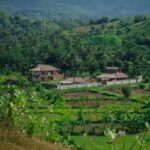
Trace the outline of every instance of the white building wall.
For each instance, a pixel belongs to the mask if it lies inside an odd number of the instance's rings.
[[[57,85],[57,89],[63,90],[64,89],[78,88],[87,87],[95,87],[102,86],[102,83],[98,82],[93,82],[95,83],[80,84],[65,85]],[[139,78],[131,79],[116,81],[109,81],[108,80],[107,85],[120,85],[123,84],[121,85],[126,84],[130,84],[139,83],[143,81],[142,76],[137,77]]]

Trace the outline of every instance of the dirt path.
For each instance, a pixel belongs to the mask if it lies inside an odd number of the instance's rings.
[[[150,91],[148,91],[141,89],[134,89],[133,91],[132,89],[132,94],[130,95],[135,96],[150,96]],[[108,92],[113,92],[121,95],[122,94],[121,89],[114,89],[112,90],[108,90]]]
[[[86,92],[76,92],[74,93],[66,93],[63,95],[67,98],[78,98],[83,96],[86,97],[92,97],[101,96],[105,96],[100,93]],[[136,89],[132,91],[132,96],[150,96],[150,91],[148,91],[141,89]],[[117,94],[122,95],[121,89],[113,89],[111,90],[106,91],[109,92],[113,92]]]
[[[120,101],[114,100],[104,100],[100,101],[92,100],[88,100],[82,103],[84,104],[81,103],[83,102],[79,101],[67,101],[66,104],[72,107],[78,107],[82,106],[82,105],[89,107],[94,107],[102,105],[118,104],[122,104],[123,105],[133,103],[133,102],[126,101],[122,100],[123,101],[118,100]]]
[[[79,134],[84,133],[84,128],[85,130],[85,132],[91,135],[102,135],[104,134],[104,130],[111,127],[111,128],[120,129],[122,128],[122,126],[117,124],[112,125],[114,126],[108,124],[98,123],[93,123],[91,124],[92,123],[88,124],[84,125],[86,126],[82,125],[75,125],[72,129],[71,126],[69,130],[73,133],[75,134]]]
[[[78,92],[74,93],[67,93],[63,95],[67,98],[78,98],[84,96],[85,97],[89,97],[102,96],[102,94],[89,92]]]

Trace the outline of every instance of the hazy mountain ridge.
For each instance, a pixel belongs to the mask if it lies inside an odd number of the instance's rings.
[[[89,0],[42,0],[42,2],[39,0],[10,0],[1,0],[0,3],[0,9],[9,12],[17,13],[21,14],[25,16],[33,16],[39,18],[53,18],[57,19],[64,18],[68,18],[77,19],[75,18],[93,19],[91,18],[97,19],[103,16],[117,17],[124,16],[137,15],[141,14],[150,13],[150,1],[148,0],[125,0],[127,1],[121,0],[93,0],[95,1]]]

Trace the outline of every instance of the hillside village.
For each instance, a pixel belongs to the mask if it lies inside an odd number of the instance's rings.
[[[150,12],[150,0],[139,1],[139,2],[128,0],[92,0],[55,0],[2,0],[0,4],[0,31],[0,137],[0,150],[150,150],[150,15],[146,12]],[[128,14],[137,14],[137,16],[130,16],[124,17]],[[101,16],[103,11],[106,16]],[[100,12],[97,15],[96,11]],[[101,8],[108,8],[106,10]],[[145,12],[142,16],[143,11]]]
[[[61,74],[61,70],[60,69],[53,66],[42,64],[40,64],[35,67],[36,68],[30,69],[30,74],[32,82],[33,81],[40,82],[44,84],[48,84],[52,85],[53,84],[60,88],[66,87],[70,88],[75,87],[71,85],[74,85],[80,88],[79,84],[80,85],[83,87],[89,86],[90,87],[95,86],[119,84],[135,83],[142,82],[142,76],[139,76],[132,79],[129,78],[128,75],[121,71],[121,68],[115,67],[106,67],[105,72],[97,76],[93,77],[75,77],[77,76],[71,77],[67,77],[63,74]],[[70,85],[72,86],[69,86]]]

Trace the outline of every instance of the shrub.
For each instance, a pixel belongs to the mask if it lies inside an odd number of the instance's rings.
[[[133,134],[138,133],[142,131],[146,128],[145,125],[146,120],[147,122],[147,117],[146,119],[145,115],[141,114],[140,115],[135,113],[136,114],[128,114],[127,117],[122,118],[121,123],[126,129],[127,133]]]
[[[137,23],[141,22],[147,19],[146,18],[145,16],[135,16],[134,18],[134,22]]]
[[[141,83],[138,85],[139,89],[144,89],[145,87],[145,85]]]
[[[104,16],[105,17],[103,17],[96,22],[99,24],[108,23],[109,22],[109,18]]]
[[[132,91],[130,86],[123,86],[122,89],[121,89],[124,96],[124,97],[129,98],[131,94]]]
[[[146,88],[147,91],[150,91],[150,83]]]

